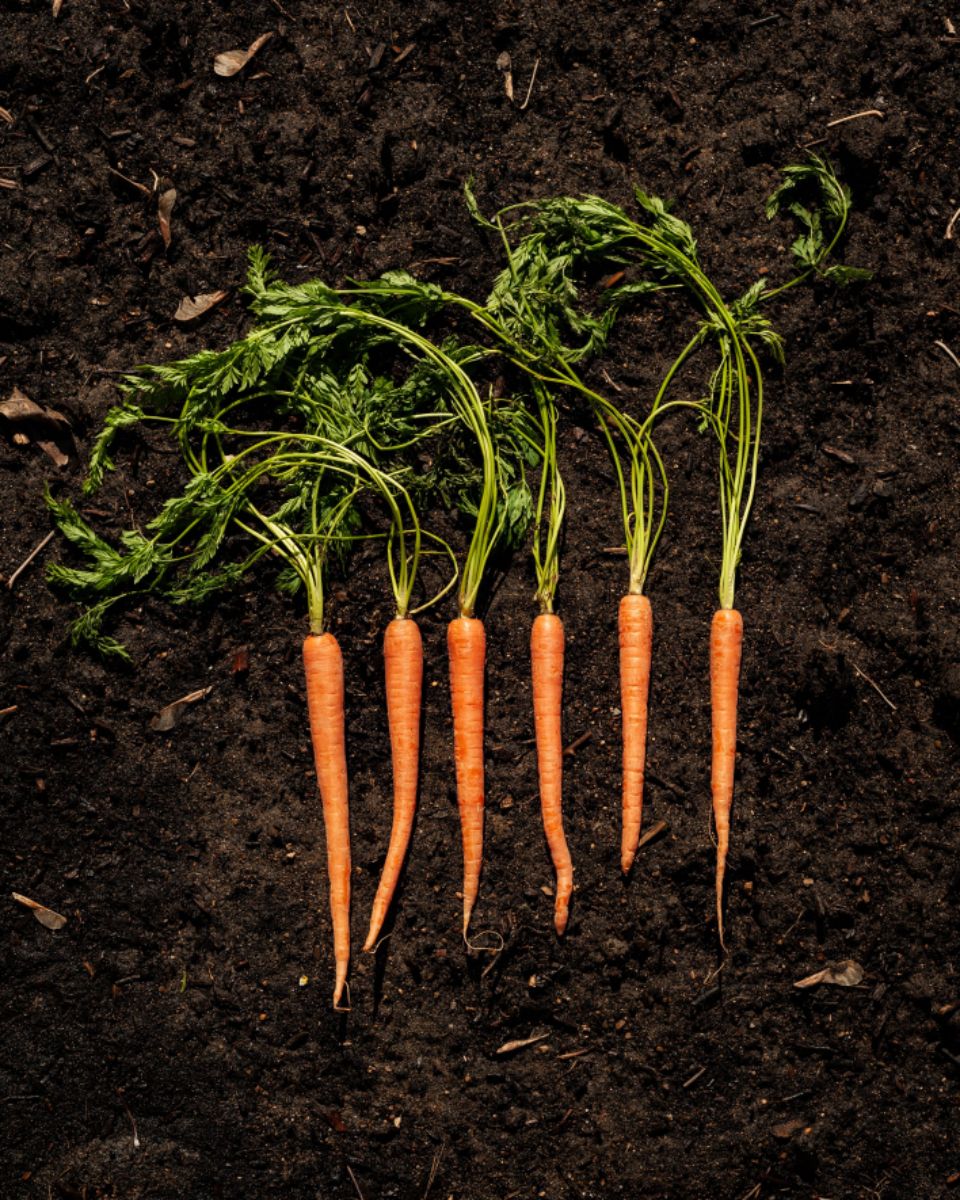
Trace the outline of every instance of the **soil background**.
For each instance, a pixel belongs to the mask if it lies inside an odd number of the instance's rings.
[[[668,822],[625,884],[618,873],[619,752],[615,611],[626,582],[613,480],[594,429],[566,422],[560,454],[571,498],[559,602],[569,632],[565,737],[586,740],[566,762],[566,811],[578,887],[566,940],[552,934],[551,871],[539,823],[527,654],[534,582],[525,551],[503,563],[488,602],[488,809],[484,876],[473,928],[500,932],[503,953],[468,958],[458,933],[460,860],[442,610],[425,617],[426,707],[421,808],[393,933],[377,959],[358,953],[387,838],[390,800],[380,638],[391,611],[381,565],[368,555],[334,585],[332,624],[346,653],[354,857],[352,1012],[334,1015],[323,834],[308,743],[299,655],[303,611],[256,582],[203,611],[139,605],[119,625],[136,667],[110,668],[64,642],[73,606],[44,583],[43,562],[67,553],[56,541],[0,597],[3,914],[0,1004],[0,1193],[3,1197],[444,1200],[527,1198],[912,1198],[960,1195],[960,882],[957,466],[960,370],[937,341],[960,352],[957,236],[944,237],[959,200],[957,35],[942,4],[910,3],[422,4],[91,2],[7,3],[0,16],[0,134],[0,207],[0,394],[16,388],[69,417],[78,445],[60,470],[38,447],[0,438],[0,567],[7,577],[49,530],[43,483],[76,496],[84,457],[122,369],[227,343],[247,324],[239,287],[249,243],[265,244],[285,278],[365,276],[400,265],[481,298],[499,261],[467,216],[460,189],[471,174],[484,209],[536,195],[593,190],[629,206],[633,184],[672,199],[697,231],[706,268],[733,297],[763,272],[786,279],[790,228],[761,216],[778,169],[812,145],[829,154],[855,196],[844,260],[876,272],[864,288],[799,287],[774,307],[789,363],[770,377],[761,480],[737,592],[746,627],[726,965],[719,975],[712,902],[707,645],[718,563],[717,508],[709,442],[679,421],[664,426],[663,449],[674,486],[671,520],[650,580],[657,627],[645,823]],[[591,378],[643,403],[679,336],[671,308],[625,319]],[[150,514],[177,461],[149,436],[127,444],[117,473],[87,509],[108,533]],[[795,989],[795,980],[845,958],[867,972],[860,987]],[[232,296],[196,328],[171,320],[182,296],[224,287]],[[213,690],[167,735],[148,724],[163,704],[207,685]],[[275,34],[241,75],[217,78],[214,55]],[[168,252],[159,238],[154,180],[178,191]],[[68,916],[54,933],[9,899],[14,890]],[[516,98],[508,101],[497,58],[510,53]],[[499,1046],[548,1035],[511,1055]]]

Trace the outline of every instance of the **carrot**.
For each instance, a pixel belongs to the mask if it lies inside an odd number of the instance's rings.
[[[636,854],[641,829],[646,750],[653,628],[651,605],[647,596],[629,592],[621,600],[619,612],[619,632],[623,753],[621,867],[625,875],[630,871]]]
[[[531,659],[533,698],[541,807],[544,829],[557,877],[554,922],[558,936],[564,933],[568,919],[569,903],[573,888],[573,868],[562,822],[562,725],[561,714],[564,658],[564,630],[562,620],[553,613],[541,613],[534,621],[531,633]]]
[[[483,849],[484,791],[484,762],[483,751],[485,636],[483,622],[474,617],[460,616],[451,621],[448,627],[448,648],[454,733],[454,753],[463,849],[463,935],[466,940],[470,918],[478,892]]]
[[[714,819],[717,837],[716,890],[717,921],[721,946],[724,946],[722,908],[723,886],[728,849],[735,769],[737,713],[743,627],[741,614],[733,608],[721,608],[715,612],[711,626],[710,664],[712,720],[712,760],[711,783]]]
[[[371,951],[375,946],[393,897],[409,844],[416,809],[418,785],[423,657],[421,636],[416,622],[406,617],[397,617],[389,623],[384,635],[384,651],[388,720],[390,731],[394,786],[393,821],[387,853],[373,908],[364,951]]]
[[[336,976],[333,1001],[338,1008],[345,984],[350,958],[350,886],[351,864],[344,710],[344,678],[342,656],[337,640],[331,633],[309,635],[304,641],[303,650],[310,729],[325,826]]]

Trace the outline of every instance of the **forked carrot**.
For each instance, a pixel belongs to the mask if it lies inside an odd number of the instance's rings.
[[[350,956],[350,888],[351,864],[344,710],[344,676],[341,652],[336,638],[330,633],[309,635],[304,641],[303,652],[310,731],[325,827],[331,912],[334,938],[335,982],[333,1001],[335,1007],[339,1006],[346,980]]]
[[[422,639],[417,624],[408,617],[396,617],[387,627],[384,638],[384,651],[388,721],[390,732],[393,774],[393,821],[386,858],[373,905],[369,930],[363,950],[369,951],[374,948],[391,903],[407,852],[416,811],[419,767],[421,702],[423,663]]]
[[[484,797],[484,760],[483,751],[484,705],[485,633],[482,621],[473,617],[461,616],[452,620],[448,627],[448,648],[454,733],[454,753],[463,849],[463,935],[466,940],[471,915],[478,892],[483,849]]]
[[[728,850],[735,769],[737,713],[743,627],[741,614],[734,608],[716,610],[712,621],[710,645],[710,666],[712,721],[712,760],[711,783],[713,811],[717,837],[716,888],[717,919],[720,942],[724,946],[722,907],[724,875]]]
[[[623,753],[621,863],[623,874],[629,873],[635,858],[641,829],[647,735],[653,628],[651,604],[643,594],[629,593],[621,599],[619,611],[619,632]]]
[[[573,867],[564,832],[562,814],[562,777],[563,773],[562,722],[561,716],[564,656],[564,630],[562,620],[554,613],[542,613],[535,618],[531,633],[531,659],[533,699],[541,807],[544,829],[556,874],[556,886],[554,923],[558,935],[562,935],[567,925],[570,899],[573,887]]]

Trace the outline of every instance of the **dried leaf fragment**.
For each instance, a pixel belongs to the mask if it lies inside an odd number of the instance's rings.
[[[165,248],[169,249],[172,239],[172,235],[170,219],[177,197],[176,188],[170,188],[161,194],[158,201],[158,220],[161,234]]]
[[[498,1056],[514,1052],[544,1040],[550,1037],[550,1033],[548,1032],[528,1037],[530,1038],[509,1041],[500,1046],[495,1052]]]
[[[220,53],[214,59],[214,72],[223,77],[231,77],[243,69],[252,58],[273,36],[272,31],[259,36],[246,50],[240,49],[235,49]]]
[[[860,984],[864,976],[863,968],[853,960],[844,960],[839,962],[829,964],[822,970],[795,982],[794,986],[798,988],[806,988],[821,984],[828,984],[846,987],[854,987]]]
[[[16,902],[31,910],[34,916],[45,928],[56,931],[64,927],[67,922],[67,918],[39,903],[23,895],[13,892],[12,897]]]
[[[45,452],[58,467],[66,465],[70,459],[61,446],[66,445],[72,448],[72,435],[69,421],[63,414],[55,410],[38,405],[15,386],[9,398],[0,404],[0,418],[10,426],[12,439],[17,445],[26,445],[33,441]]]
[[[62,8],[63,0],[53,0],[52,5],[52,15],[55,20],[58,17]]]
[[[503,51],[498,57],[496,63],[497,68],[503,74],[504,80],[504,88],[507,99],[513,102],[514,98],[514,92],[511,55],[506,51]]]
[[[165,706],[150,720],[150,728],[157,732],[166,732],[172,730],[178,723],[184,710],[191,705],[206,698],[213,689],[212,685],[205,688],[196,690]]]
[[[771,1131],[774,1137],[781,1140],[787,1140],[799,1131],[805,1128],[806,1123],[803,1119],[793,1118],[784,1121],[773,1126]]]
[[[225,290],[218,290],[213,292],[184,297],[180,302],[174,316],[174,320],[185,323],[195,320],[221,303],[230,294]]]
[[[10,124],[14,124],[14,118],[10,111],[0,106],[0,119]]]

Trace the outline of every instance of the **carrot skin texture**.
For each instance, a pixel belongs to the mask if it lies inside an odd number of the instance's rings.
[[[423,659],[422,640],[417,624],[409,618],[396,618],[385,628],[384,653],[387,711],[390,734],[393,772],[393,820],[388,848],[380,881],[373,905],[370,924],[364,950],[368,951],[374,948],[391,903],[408,849],[416,810],[418,790]]]
[[[463,935],[466,940],[470,917],[478,894],[483,848],[484,797],[484,701],[485,633],[482,621],[472,617],[457,617],[448,625],[448,649],[454,733],[454,753],[463,849]]]
[[[716,878],[716,910],[720,944],[724,946],[722,903],[724,878],[728,850],[734,786],[737,728],[737,714],[743,631],[742,615],[734,609],[720,609],[714,615],[711,628],[710,651],[711,704],[712,712],[712,761],[711,780],[712,802],[717,841]]]
[[[635,857],[641,831],[653,633],[652,609],[648,597],[630,592],[621,599],[619,611],[619,631],[623,757],[621,865],[624,874],[629,873]]]
[[[303,648],[310,730],[325,827],[331,912],[334,939],[335,983],[333,1002],[335,1008],[339,1006],[346,980],[350,956],[350,902],[351,862],[344,710],[344,677],[342,655],[336,639],[331,633],[307,636]]]
[[[532,685],[541,810],[545,834],[556,874],[556,886],[554,924],[558,935],[563,935],[567,926],[570,900],[573,888],[573,867],[563,828],[562,803],[563,750],[562,741],[562,696],[565,640],[562,620],[553,613],[542,613],[534,620],[531,632],[531,657]]]

